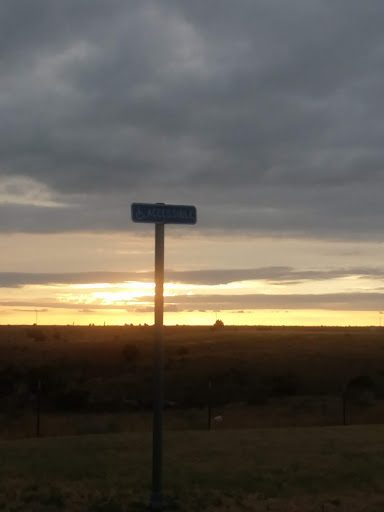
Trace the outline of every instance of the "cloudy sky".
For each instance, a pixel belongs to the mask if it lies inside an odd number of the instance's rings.
[[[377,0],[203,0],[4,0],[0,7],[0,131],[0,323],[153,323],[153,226],[133,223],[129,215],[131,202],[159,202],[196,205],[198,214],[197,226],[166,226],[166,323],[213,323],[217,317],[228,323],[379,325],[384,307],[383,193],[384,177],[384,90],[384,2]]]

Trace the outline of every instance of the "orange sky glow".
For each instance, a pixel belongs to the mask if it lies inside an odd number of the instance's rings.
[[[377,244],[324,241],[320,242],[289,239],[274,239],[218,236],[206,237],[192,233],[185,237],[175,236],[170,229],[166,239],[165,286],[164,297],[165,305],[164,324],[212,325],[218,318],[228,325],[302,325],[379,326],[382,321],[380,288],[383,276],[377,271],[383,255],[381,246]],[[4,248],[0,312],[0,324],[56,324],[95,325],[153,324],[154,285],[153,280],[153,238],[151,230],[142,236],[123,233],[105,234],[1,235],[0,242]],[[357,261],[362,256],[369,262],[373,270],[358,267]],[[106,279],[97,281],[88,273],[97,271]],[[132,278],[125,280],[117,279],[129,274]]]
[[[382,140],[382,100],[384,32],[380,22],[384,14],[382,2],[298,2],[295,9],[286,1],[198,2],[191,0],[172,2],[78,2],[8,2],[3,14],[2,45],[0,187],[0,324],[153,324],[155,223],[165,223],[165,324],[212,324],[219,318],[226,324],[380,326],[384,308],[384,266],[383,215],[384,155]]]

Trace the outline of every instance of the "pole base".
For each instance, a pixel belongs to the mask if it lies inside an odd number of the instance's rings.
[[[155,512],[161,512],[165,510],[166,510],[167,504],[162,494],[158,493],[153,493],[151,496],[148,506],[148,510]]]
[[[161,495],[152,495],[148,504],[147,510],[154,512],[171,511],[175,511],[179,510],[179,506],[177,504],[173,499],[167,498]]]

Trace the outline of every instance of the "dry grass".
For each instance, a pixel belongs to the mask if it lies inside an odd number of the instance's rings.
[[[231,369],[253,375],[295,375],[300,387],[298,395],[270,399],[264,404],[252,407],[238,403],[215,407],[214,414],[223,414],[224,421],[211,432],[206,431],[206,409],[194,409],[165,412],[165,442],[164,487],[185,512],[253,511],[322,512],[382,512],[384,508],[384,455],[382,426],[329,427],[341,422],[340,392],[350,378],[359,375],[370,375],[383,390],[384,360],[384,329],[226,328],[216,331],[203,327],[175,327],[165,329],[167,387],[172,391],[187,384],[193,387],[206,381],[208,375],[221,376],[224,384]],[[0,443],[0,512],[119,512],[138,511],[148,498],[150,484],[151,412],[140,411],[127,414],[43,414],[41,420],[42,435],[51,435],[100,433],[95,435],[4,441]],[[139,347],[139,355],[131,378],[146,382],[152,371],[152,329],[141,327],[15,327],[1,326],[0,331],[0,360],[3,368],[11,365],[16,372],[36,367],[57,368],[84,379],[129,373],[130,368],[121,356],[126,343]],[[3,435],[18,437],[35,434],[32,410],[0,417],[0,429]],[[384,420],[384,405],[380,399],[367,406],[349,405],[348,420],[355,423],[380,422]],[[291,428],[296,425],[324,425],[320,428]],[[289,428],[268,429],[272,425]],[[109,431],[128,432],[105,435]]]
[[[219,423],[212,422],[212,430],[253,429],[257,428],[319,426],[336,426],[342,424],[342,405],[340,397],[328,396],[295,396],[269,400],[267,404],[255,407],[242,403],[235,403],[213,408],[212,417],[219,415],[223,421]],[[152,427],[152,411],[141,411],[140,412],[92,413],[42,413],[40,420],[40,436],[45,437],[133,432],[149,432]],[[208,430],[208,412],[206,408],[194,409],[168,410],[164,411],[164,429],[169,431],[182,430]],[[31,410],[12,416],[0,415],[0,432],[2,439],[17,439],[36,436],[36,414]],[[384,417],[384,401],[377,400],[367,407],[349,403],[347,410],[348,425],[381,424]]]
[[[181,370],[210,372],[221,369],[229,364],[247,363],[257,372],[295,372],[312,382],[320,378],[319,385],[331,381],[332,385],[360,372],[384,372],[384,329],[358,328],[272,328],[268,330],[256,327],[228,327],[214,332],[208,327],[180,327],[165,328],[165,341],[166,361],[171,363],[168,372],[177,373],[177,362],[181,363]],[[153,330],[149,327],[90,327],[68,326],[0,326],[0,352],[2,365],[11,363],[17,365],[63,362],[79,367],[84,366],[109,367],[122,365],[122,350],[125,344],[136,344],[140,351],[140,365],[151,363]],[[42,339],[33,339],[36,332],[42,334]],[[180,348],[187,353],[180,355]]]
[[[203,403],[207,403],[207,379],[213,377],[214,391],[222,395],[215,403],[214,414],[223,414],[224,420],[221,429],[285,426],[336,425],[342,422],[341,392],[350,379],[358,375],[369,375],[376,383],[379,396],[370,406],[364,407],[348,404],[347,423],[384,423],[384,329],[354,328],[290,328],[230,327],[214,331],[208,327],[179,327],[165,327],[166,399],[180,401],[188,391]],[[13,371],[26,376],[32,368],[35,380],[47,370],[65,380],[68,385],[87,386],[91,389],[96,390],[95,380],[106,394],[116,385],[125,390],[127,399],[152,396],[152,327],[4,326],[0,326],[0,371],[12,366]],[[151,430],[151,413],[144,411],[116,414],[69,414],[47,413],[43,407],[42,424],[42,435],[81,434]],[[246,401],[253,378],[256,382],[271,376],[293,376],[297,387],[293,396],[268,396],[268,400],[252,407],[234,402]],[[34,409],[30,407],[20,412],[3,410],[4,414],[0,416],[0,436],[4,438],[29,436],[35,433]],[[167,429],[205,429],[207,422],[206,408],[165,412],[165,425]],[[138,357],[132,364],[123,359],[123,350],[126,345],[138,347]],[[226,400],[225,386],[237,387],[237,398]],[[242,387],[232,380],[232,371],[249,381]],[[43,379],[43,390],[50,386]]]
[[[165,436],[164,487],[166,493],[173,497],[184,512],[252,511],[343,512],[382,511],[384,507],[384,456],[381,427],[354,426],[348,427],[300,428],[210,432],[169,432]],[[61,510],[76,512],[119,512],[139,510],[139,504],[147,501],[150,485],[150,434],[124,434],[1,442],[0,447],[2,455],[0,463],[0,510],[27,512],[52,512]]]

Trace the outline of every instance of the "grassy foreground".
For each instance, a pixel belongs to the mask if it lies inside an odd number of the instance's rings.
[[[199,432],[195,431],[165,432],[164,492],[173,497],[182,511],[295,511],[299,512],[360,511],[378,512],[384,510],[384,430],[382,426],[352,426],[348,427],[297,428]],[[4,441],[0,443],[0,511],[56,512],[61,510],[75,512],[120,512],[140,510],[140,503],[145,503],[149,497],[150,480],[151,434],[130,433],[122,434]]]

